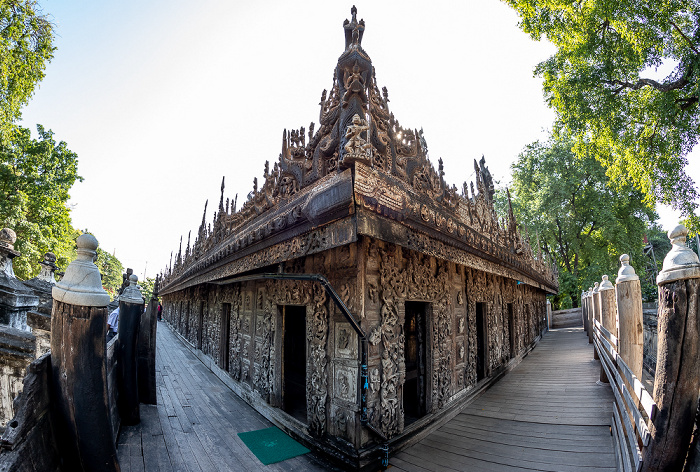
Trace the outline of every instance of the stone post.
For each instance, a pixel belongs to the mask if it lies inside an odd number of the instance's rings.
[[[27,312],[36,308],[39,303],[39,298],[14,275],[12,259],[21,254],[13,249],[16,238],[15,232],[8,228],[3,228],[0,232],[0,323],[13,328],[29,331],[27,324]]]
[[[610,332],[617,336],[616,317],[615,295],[614,288],[607,275],[603,275],[598,294],[600,301],[600,308],[601,324]],[[606,384],[610,382],[602,365],[602,360],[601,365],[599,381]]]
[[[78,258],[69,265],[62,280],[53,287],[53,310],[51,320],[51,349],[52,379],[58,448],[64,458],[64,470],[87,471],[120,471],[109,412],[105,357],[106,353],[106,330],[108,295],[102,288],[100,274],[93,262],[98,244],[97,240],[91,234],[82,234],[76,239]]]
[[[132,274],[129,278],[129,284],[123,291],[119,298],[119,313],[117,350],[119,358],[117,367],[118,403],[120,415],[124,424],[131,425],[140,423],[137,360],[137,344],[142,314],[144,310],[144,300],[137,285],[137,276]]]
[[[657,363],[653,397],[658,409],[655,419],[650,426],[651,440],[644,453],[643,472],[657,471],[682,470],[693,429],[700,385],[700,262],[696,254],[685,245],[688,229],[680,225],[667,233],[673,246],[664,260],[663,267],[657,278],[659,289]]]
[[[643,326],[643,312],[641,288],[641,283],[632,266],[629,265],[629,257],[626,253],[620,257],[621,266],[619,270],[615,288],[616,294],[616,301],[619,324],[618,336],[619,340],[619,352],[623,360],[630,368],[632,372],[638,379],[642,380],[644,339]]]
[[[599,283],[595,281],[591,296],[591,319],[590,323],[591,329],[591,342],[592,342],[595,326],[594,319],[601,323],[600,309],[601,311],[601,303],[599,291]],[[599,360],[598,350],[594,349],[594,360]]]
[[[31,329],[36,338],[36,350],[35,357],[38,358],[50,351],[51,336],[51,314],[53,302],[52,293],[53,287],[56,283],[54,274],[58,267],[55,265],[56,257],[52,252],[47,252],[39,263],[41,267],[40,275],[23,283],[39,297],[39,305],[36,309],[27,312],[27,324]]]

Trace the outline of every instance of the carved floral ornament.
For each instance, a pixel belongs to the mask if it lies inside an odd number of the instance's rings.
[[[254,220],[267,218],[265,213],[295,199],[303,189],[314,185],[321,179],[359,162],[376,171],[407,184],[419,194],[428,197],[436,206],[452,214],[452,218],[445,218],[442,211],[434,214],[420,206],[411,207],[437,226],[459,235],[465,234],[465,225],[489,235],[491,240],[511,254],[524,260],[553,281],[557,278],[541,254],[534,254],[527,239],[521,235],[511,210],[506,220],[499,220],[493,206],[493,180],[483,157],[478,164],[475,160],[476,185],[464,183],[460,194],[456,186],[446,184],[442,159],[436,170],[428,156],[428,147],[422,130],[403,128],[390,110],[387,89],[378,87],[375,69],[368,55],[361,46],[365,25],[364,20],[357,20],[357,11],[353,6],[352,18],[344,23],[346,49],[338,60],[330,91],[322,91],[318,129],[312,121],[309,127],[283,131],[281,153],[272,166],[265,161],[262,185],[254,178],[253,189],[239,209],[237,199],[224,199],[224,183],[222,179],[220,203],[211,223],[206,223],[206,202],[201,225],[192,244],[189,237],[184,252],[182,244],[163,277],[163,288],[170,286],[184,275],[198,272],[225,256],[238,251],[248,243],[268,237],[301,217],[300,211],[290,213],[287,218],[269,221],[246,233]]]

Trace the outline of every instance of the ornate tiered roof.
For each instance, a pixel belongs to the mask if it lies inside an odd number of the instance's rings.
[[[461,189],[446,184],[442,158],[436,169],[428,157],[428,147],[422,130],[403,128],[391,111],[386,86],[380,90],[370,57],[361,46],[365,23],[357,20],[357,9],[352,7],[352,19],[344,21],[345,49],[337,61],[331,89],[322,91],[318,129],[311,123],[309,127],[283,131],[281,153],[272,167],[266,160],[261,185],[254,179],[253,190],[238,210],[236,201],[224,200],[224,183],[222,179],[219,207],[210,225],[206,223],[206,203],[201,224],[193,244],[189,236],[185,249],[181,247],[163,276],[163,290],[167,291],[261,267],[354,241],[359,233],[390,240],[395,231],[380,232],[376,225],[355,223],[339,231],[343,236],[311,235],[316,241],[298,239],[301,234],[348,217],[360,218],[363,213],[390,220],[447,246],[440,249],[418,242],[414,234],[408,247],[472,265],[474,256],[487,262],[479,265],[486,270],[513,277],[515,272],[528,282],[556,291],[557,275],[541,253],[534,254],[528,241],[520,232],[510,207],[507,218],[500,220],[494,208],[494,185],[484,158],[474,162],[476,182],[464,183]],[[294,239],[301,250],[269,248]],[[454,255],[454,248],[466,252],[464,256]],[[404,246],[407,241],[391,241]]]

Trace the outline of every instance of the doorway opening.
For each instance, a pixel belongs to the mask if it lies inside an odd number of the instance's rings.
[[[412,423],[425,415],[427,411],[426,399],[427,381],[426,362],[427,346],[426,333],[429,304],[424,302],[410,302],[405,302],[405,319],[403,329],[405,339],[404,344],[405,368],[406,368],[405,381],[403,388],[403,404],[405,425]]]
[[[487,355],[486,348],[487,344],[486,331],[485,308],[485,303],[476,303],[476,316],[477,344],[476,363],[477,361],[476,370],[476,378],[478,382],[486,376],[487,366]]]
[[[306,336],[306,308],[302,306],[282,306],[283,332],[282,386],[282,400],[283,410],[303,423],[307,423],[306,384],[307,345]]]
[[[220,345],[220,367],[228,372],[229,370],[230,344],[230,323],[231,303],[223,303],[223,306],[221,322]]]
[[[510,358],[514,358],[516,354],[516,350],[515,329],[515,323],[513,305],[512,303],[508,303],[507,306],[508,318],[509,342],[510,354]]]

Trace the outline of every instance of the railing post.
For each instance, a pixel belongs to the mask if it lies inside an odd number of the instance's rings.
[[[146,312],[142,315],[139,331],[138,344],[137,348],[138,354],[138,364],[137,369],[138,379],[139,401],[142,403],[155,405],[157,401],[156,372],[155,370],[157,315],[157,301],[158,277],[155,284],[153,293]]]
[[[621,266],[619,270],[615,288],[617,309],[619,324],[618,336],[619,340],[619,353],[632,372],[638,379],[642,380],[643,364],[644,333],[643,326],[643,313],[641,287],[641,283],[633,267],[629,265],[629,257],[626,253],[620,257]]]
[[[657,278],[659,289],[657,366],[653,397],[658,409],[656,417],[650,426],[651,440],[645,451],[643,471],[658,471],[681,470],[689,445],[694,423],[700,385],[700,262],[696,254],[686,247],[685,243],[688,230],[680,224],[668,233],[672,247],[664,260],[663,267]]]
[[[591,336],[589,342],[592,343],[594,327],[595,326],[594,319],[601,323],[601,317],[600,313],[601,307],[601,302],[599,292],[599,283],[595,281],[591,296],[591,317],[590,321],[591,331]],[[599,356],[598,352],[595,348],[593,351],[594,356],[594,360],[599,360]]]
[[[582,324],[584,328],[584,331],[588,334],[589,327],[588,326],[588,322],[586,314],[586,292],[582,291],[580,304],[582,315]]]
[[[140,422],[137,362],[137,344],[141,319],[144,307],[144,300],[137,286],[137,276],[132,274],[129,278],[129,284],[119,297],[118,347],[119,362],[117,368],[117,384],[119,388],[118,406],[122,422],[127,425],[134,425]]]
[[[593,302],[592,304],[593,287],[589,287],[588,291],[586,293],[586,316],[589,328],[588,332],[589,344],[593,344],[593,329],[594,325],[592,321],[593,319]]]
[[[600,306],[600,321],[604,328],[605,328],[612,333],[617,333],[616,322],[616,318],[615,295],[614,288],[607,275],[602,275],[602,281],[598,289],[598,294]],[[599,381],[602,383],[610,383],[601,362]]]
[[[102,288],[100,273],[93,262],[98,244],[97,240],[91,234],[82,234],[77,239],[77,258],[68,267],[63,278],[51,289],[54,301],[51,322],[51,358],[53,391],[57,437],[60,452],[64,459],[64,470],[87,471],[120,471],[113,435],[109,405],[105,362],[107,307],[109,296]]]

